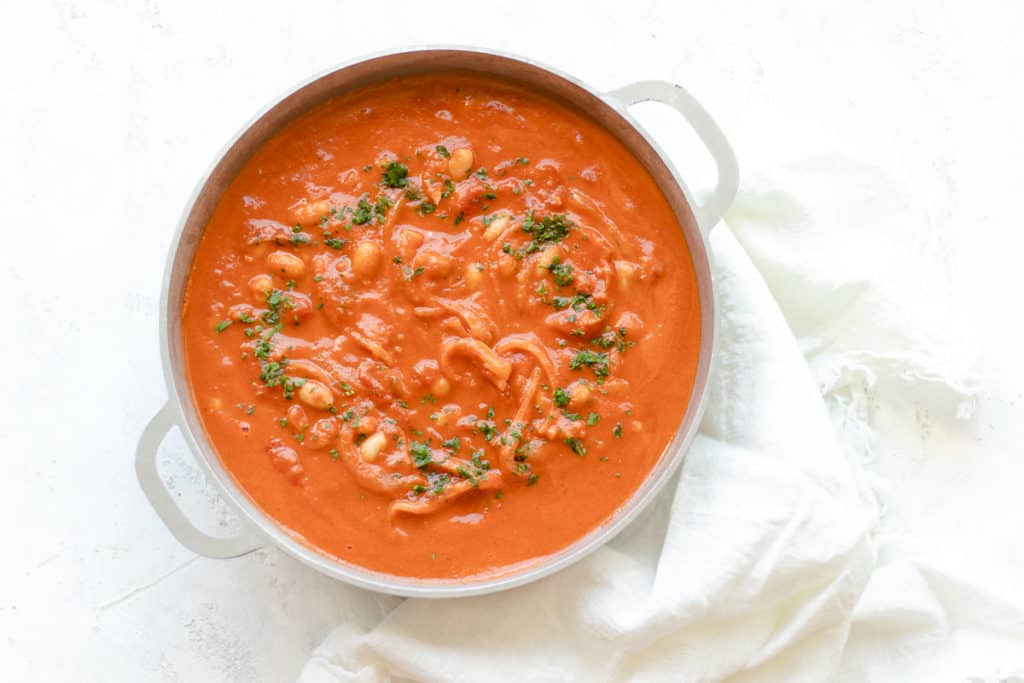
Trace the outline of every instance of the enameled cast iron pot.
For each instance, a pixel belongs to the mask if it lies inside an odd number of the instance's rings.
[[[708,256],[707,234],[732,202],[739,184],[736,159],[725,137],[704,109],[681,87],[661,81],[637,82],[607,93],[598,93],[571,77],[521,57],[477,49],[455,48],[424,48],[385,53],[344,65],[306,82],[256,116],[225,149],[188,202],[172,245],[163,280],[159,336],[169,400],[144,429],[137,448],[136,468],[141,487],[165,525],[182,544],[200,555],[216,558],[239,557],[270,542],[323,574],[375,591],[414,597],[451,597],[481,594],[518,586],[550,574],[576,562],[609,540],[641,512],[681,463],[703,415],[706,389],[716,346],[717,318],[715,288]],[[181,312],[187,278],[203,230],[221,194],[253,152],[288,122],[334,95],[397,76],[458,69],[512,81],[586,112],[630,150],[654,179],[672,207],[689,247],[698,281],[702,325],[699,364],[687,412],[660,460],[630,500],[603,524],[558,553],[535,562],[519,572],[459,580],[415,579],[378,573],[345,562],[309,547],[259,509],[225,470],[203,430],[187,381],[181,334]],[[204,474],[230,507],[248,522],[246,532],[230,538],[213,537],[196,528],[181,511],[157,471],[157,450],[171,427],[179,428]],[[627,108],[642,101],[658,101],[678,111],[705,144],[718,166],[716,190],[704,204],[697,204],[665,154],[630,115]]]

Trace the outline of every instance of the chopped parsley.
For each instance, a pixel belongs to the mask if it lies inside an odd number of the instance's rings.
[[[595,352],[588,350],[582,350],[577,352],[570,362],[570,369],[574,370],[578,370],[584,367],[589,367],[593,372],[599,381],[603,381],[609,375],[609,361],[607,352]]]
[[[449,179],[445,178],[443,182],[443,190],[441,195],[442,199],[450,197],[454,193],[455,189],[454,183]]]
[[[431,487],[430,490],[435,495],[439,495],[444,491],[450,480],[450,475],[446,473],[440,474],[429,474],[428,479]]]
[[[622,438],[623,432],[621,423],[616,423],[613,429],[613,434],[615,438]]]
[[[590,310],[599,318],[605,313],[605,306],[596,304],[589,293],[578,292],[571,297],[556,296],[551,298],[550,304],[559,311],[570,307],[577,312],[581,312],[584,310]],[[570,322],[574,322],[574,318],[570,318]]]
[[[620,328],[616,333],[609,329],[600,335],[590,340],[590,343],[605,350],[615,347],[620,353],[636,345],[636,342],[626,339],[627,332],[625,328]]]
[[[556,406],[560,408],[566,407],[570,401],[570,396],[563,388],[559,387],[553,393],[553,400]]]
[[[564,441],[570,448],[574,454],[581,457],[587,455],[587,449],[580,439],[573,437],[569,437]]]
[[[220,333],[227,329],[234,322],[230,319],[225,319],[217,324],[214,329],[215,329],[217,333]]]
[[[635,346],[636,342],[626,340],[627,331],[625,327],[620,327],[618,330],[618,336],[619,338],[616,343],[618,351],[622,352],[631,347]]]
[[[413,441],[410,444],[409,450],[413,457],[413,462],[416,467],[421,469],[427,467],[432,461],[432,455],[430,449],[426,443]]]
[[[474,488],[478,488],[478,481],[464,466],[460,465],[456,469],[456,471],[459,475],[461,477],[471,482],[471,483]]]
[[[407,182],[408,168],[401,163],[392,161],[383,167],[382,180],[384,185],[391,188],[403,188],[407,186]]]
[[[614,333],[606,332],[590,340],[591,344],[605,350],[612,348],[616,343],[616,338]]]
[[[454,453],[458,452],[461,447],[461,442],[459,436],[455,436],[442,442],[442,447]]]
[[[352,212],[352,216],[351,221],[353,225],[364,225],[370,222],[373,216],[373,212],[374,206],[368,202],[365,196],[359,199],[356,210]]]
[[[438,145],[434,148],[440,156],[444,159],[449,159],[451,155],[448,149],[443,145]]]
[[[285,368],[287,364],[287,360],[283,359],[280,361],[273,361],[262,364],[260,378],[266,386],[271,388],[279,386],[283,388],[285,399],[291,399],[294,391],[306,383],[305,379],[296,378],[290,377],[285,374]]]
[[[552,274],[555,282],[558,287],[564,287],[569,285],[574,281],[573,266],[568,263],[562,263],[557,256],[548,267],[547,265],[547,270]]]
[[[324,244],[329,247],[338,250],[342,249],[346,245],[346,240],[335,238],[328,238],[324,240]]]
[[[383,222],[387,209],[394,205],[393,203],[389,198],[384,195],[379,195],[376,200],[373,208],[374,212],[378,217],[378,222]]]
[[[482,459],[485,453],[483,449],[478,449],[472,453],[471,460],[475,468],[481,471],[485,471],[489,470],[491,466],[489,462]]]
[[[478,421],[475,426],[475,427],[483,436],[486,442],[491,442],[497,434],[497,429],[492,422]]]
[[[587,426],[592,426],[598,423],[600,419],[600,414],[595,412],[589,412],[586,422]]]
[[[526,248],[527,254],[537,251],[542,245],[559,242],[567,236],[573,223],[561,214],[554,214],[537,219],[532,212],[524,221],[521,230],[531,235],[531,241]]]

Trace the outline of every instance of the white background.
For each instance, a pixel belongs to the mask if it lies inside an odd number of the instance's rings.
[[[170,538],[138,490],[132,466],[133,448],[146,421],[166,399],[158,353],[158,298],[166,250],[183,204],[215,154],[250,116],[292,85],[330,66],[365,53],[411,44],[460,43],[510,50],[568,71],[600,90],[655,77],[684,84],[707,106],[731,139],[747,177],[791,160],[835,150],[887,169],[947,232],[939,245],[957,296],[948,302],[948,324],[962,329],[977,351],[980,397],[978,416],[953,432],[932,429],[923,415],[916,430],[884,433],[874,467],[893,495],[885,527],[1021,600],[1024,512],[1024,365],[1021,352],[1024,226],[1019,216],[1024,148],[1024,4],[1013,2],[708,2],[492,3],[424,2],[333,3],[7,0],[0,11],[0,182],[4,243],[0,256],[3,291],[0,506],[0,531],[6,543],[0,564],[0,678],[7,680],[288,680],[331,626],[344,618],[369,619],[391,603],[326,580],[272,550],[228,562],[196,558]],[[215,524],[224,521],[175,437],[162,457],[188,506]],[[695,187],[707,182],[707,167],[691,158],[673,115],[646,106],[639,115],[668,146]],[[882,427],[915,408],[908,404],[878,416]]]

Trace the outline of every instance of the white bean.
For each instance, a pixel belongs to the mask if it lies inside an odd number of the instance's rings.
[[[312,224],[318,222],[323,216],[328,215],[330,208],[329,202],[325,199],[321,199],[312,202],[302,201],[294,206],[292,210],[295,220],[304,224]]]
[[[474,161],[474,155],[471,149],[467,148],[460,148],[453,151],[448,162],[450,174],[454,180],[459,181],[463,180],[468,177]]]
[[[313,408],[321,410],[327,410],[333,403],[333,395],[330,389],[324,384],[315,380],[306,380],[304,384],[299,388],[297,393],[300,401]]]
[[[583,407],[588,404],[592,396],[592,392],[590,388],[586,383],[577,381],[569,388],[570,399],[569,406],[574,409]]]
[[[483,278],[483,265],[475,262],[466,264],[464,271],[464,279],[468,287],[475,290],[480,288]]]
[[[431,392],[435,397],[442,398],[448,395],[451,390],[451,386],[449,380],[442,376],[434,380],[431,387]]]
[[[378,423],[377,418],[370,416],[365,416],[365,415],[358,418],[358,423],[354,428],[354,432],[361,434],[368,435],[376,431]]]
[[[546,270],[561,256],[561,249],[555,245],[549,245],[539,254],[535,262],[538,274],[542,274]]]
[[[637,274],[638,268],[637,264],[629,261],[621,260],[616,260],[614,263],[617,283],[620,289],[624,291],[628,291]]]
[[[376,459],[386,444],[387,440],[386,435],[380,432],[375,432],[363,441],[359,447],[361,459],[366,462],[371,462]]]
[[[310,422],[308,416],[302,407],[296,404],[292,404],[286,412],[286,421],[300,431],[304,431],[309,426]]]
[[[483,234],[484,240],[492,242],[502,234],[508,226],[511,220],[510,216],[506,214],[500,214],[493,219],[487,226]]]
[[[273,288],[273,283],[272,276],[265,274],[257,274],[248,281],[248,285],[253,294],[260,296],[266,296]]]
[[[354,248],[351,260],[354,273],[361,278],[368,278],[373,276],[377,271],[381,262],[381,248],[377,243],[371,240],[361,240]]]
[[[291,253],[284,251],[276,251],[269,254],[266,259],[269,266],[275,271],[289,278],[296,278],[301,276],[305,269],[305,263],[301,258]]]
[[[519,261],[514,257],[508,254],[502,254],[498,260],[497,268],[500,275],[506,278],[511,277],[514,275],[518,268]]]
[[[414,268],[423,268],[427,277],[434,279],[446,277],[451,273],[453,266],[453,258],[428,247],[419,251],[413,260],[412,264]]]

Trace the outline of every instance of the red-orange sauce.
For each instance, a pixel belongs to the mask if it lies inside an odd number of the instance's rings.
[[[184,344],[193,396],[215,451],[240,487],[271,517],[321,551],[364,567],[401,576],[455,578],[496,571],[559,551],[601,523],[625,503],[655,465],[685,414],[697,366],[700,337],[698,291],[690,254],[668,203],[643,167],[618,141],[582,113],[514,85],[459,73],[393,80],[331,99],[287,125],[257,151],[224,193],[206,229],[192,265],[183,312]]]

